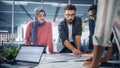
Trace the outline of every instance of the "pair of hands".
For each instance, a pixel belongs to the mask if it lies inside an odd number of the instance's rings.
[[[72,52],[73,54],[80,57],[82,53],[79,49],[73,49]]]

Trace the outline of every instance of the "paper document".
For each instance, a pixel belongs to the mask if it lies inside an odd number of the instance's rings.
[[[51,54],[47,55],[49,54],[43,55],[43,57],[41,59],[41,63],[52,62],[64,62],[73,61],[78,62],[86,60],[92,57],[85,54],[81,55],[80,57],[76,56],[71,53],[62,53],[60,54]]]

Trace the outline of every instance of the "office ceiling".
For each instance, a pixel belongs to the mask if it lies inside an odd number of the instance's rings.
[[[77,13],[76,15],[81,17],[84,22],[84,20],[87,16],[88,18],[88,11],[87,11],[90,5],[94,4],[95,2],[96,4],[96,0],[70,0],[72,1],[68,0],[13,0],[15,1],[14,4],[15,2],[14,9],[14,28],[17,29],[17,27],[23,24],[27,24],[29,21],[34,19],[34,15],[33,17],[34,12],[33,11],[35,7],[42,7],[46,12],[46,19],[53,23],[57,23],[63,19],[64,17],[64,6],[68,4],[69,3],[73,4],[75,5],[77,9]],[[11,30],[12,22],[12,9],[13,11],[12,7],[13,1],[11,0],[0,0],[0,30],[6,30],[10,31]]]

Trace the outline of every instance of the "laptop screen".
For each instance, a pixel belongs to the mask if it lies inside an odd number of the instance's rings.
[[[20,61],[31,62],[39,63],[43,53],[44,47],[42,46],[32,46],[28,45],[30,46],[27,45],[25,46],[21,46],[20,50],[15,59],[16,61]]]

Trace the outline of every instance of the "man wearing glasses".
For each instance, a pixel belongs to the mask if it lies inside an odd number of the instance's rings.
[[[59,34],[59,38],[60,38],[63,45],[61,45],[65,47],[59,52],[62,53],[73,53],[75,55],[80,56],[81,55],[80,44],[81,46],[81,41],[82,27],[82,22],[80,17],[75,16],[76,12],[76,7],[73,5],[67,5],[67,7],[66,5],[64,9],[65,11],[65,16],[64,20],[59,23],[58,28]]]
[[[94,34],[95,25],[96,19],[97,7],[97,5],[93,5],[89,7],[91,8],[88,9],[90,19],[89,20],[89,50],[93,50],[93,42],[92,37]]]

